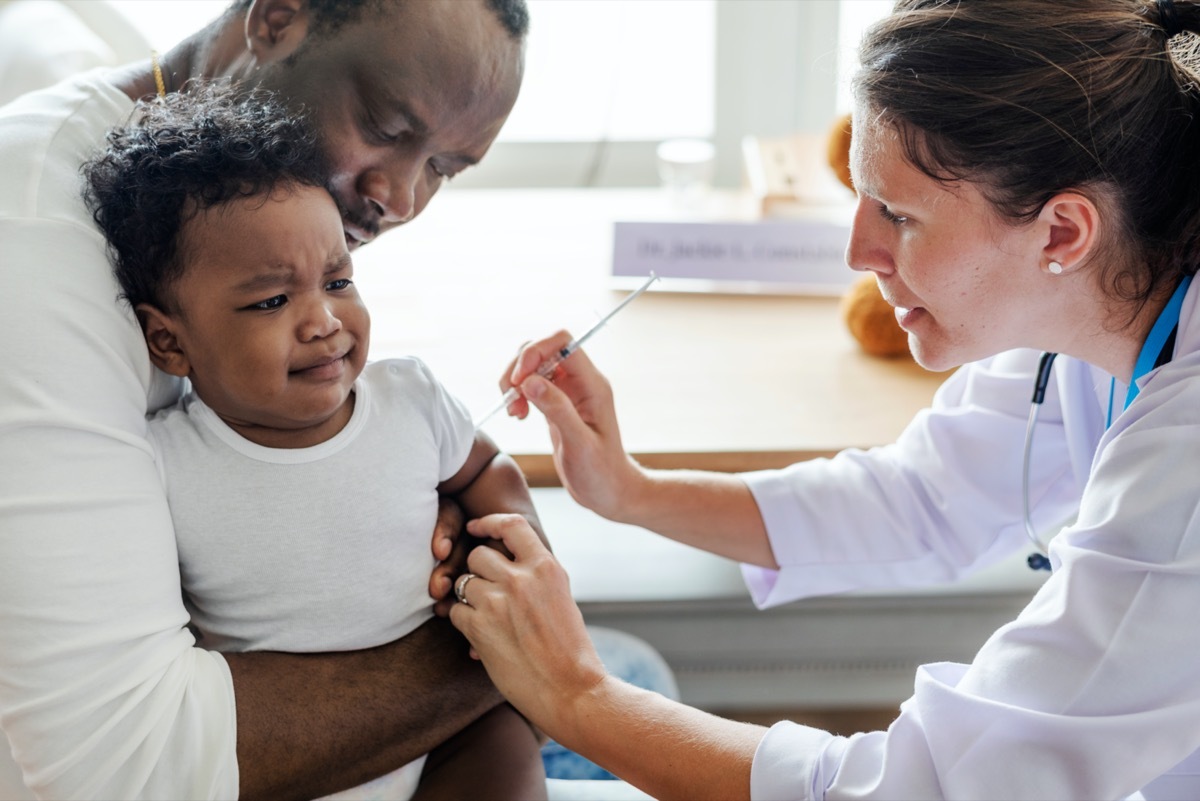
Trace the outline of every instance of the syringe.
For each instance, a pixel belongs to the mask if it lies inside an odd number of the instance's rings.
[[[608,323],[610,319],[646,290],[659,277],[652,271],[646,281],[581,336],[572,340],[552,357],[541,363],[535,372],[539,375],[549,380],[558,365],[581,347],[583,343]],[[476,422],[476,429],[519,397],[520,393],[516,387],[510,387],[497,405]]]

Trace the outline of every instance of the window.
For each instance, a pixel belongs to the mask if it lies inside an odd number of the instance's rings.
[[[501,134],[501,141],[551,141],[654,140],[675,137],[711,137],[713,130],[713,96],[716,0],[530,0],[531,26],[526,58],[526,80],[518,104]]]
[[[717,150],[716,183],[736,186],[741,180],[740,141],[747,133],[768,136],[826,130],[836,114],[849,109],[848,73],[853,69],[854,49],[865,26],[890,11],[891,0],[529,0],[531,19],[525,82],[515,110],[484,164],[455,179],[458,186],[587,186],[652,185],[658,181],[654,150],[660,140],[678,137],[711,138]],[[171,0],[169,15],[162,0],[110,0],[162,52],[221,13],[228,0]]]
[[[597,2],[530,0],[532,22],[526,83],[512,122],[481,166],[456,180],[468,186],[577,186],[652,185],[658,181],[654,150],[660,140],[680,136],[709,137],[716,146],[716,184],[735,185],[741,182],[741,139],[751,133],[767,136],[827,129],[835,114],[836,49],[839,2],[832,0],[604,0]],[[575,90],[580,116],[607,120],[588,138],[533,139],[526,132],[557,111],[543,82],[556,75],[562,92]],[[564,59],[551,58],[550,48],[568,42],[577,44],[558,47]]]
[[[827,131],[836,115],[850,109],[849,76],[854,69],[857,44],[866,26],[890,12],[893,0],[529,0],[532,18],[525,86],[507,127],[483,164],[455,181],[466,186],[589,186],[652,185],[658,181],[654,150],[661,139],[686,136],[712,139],[716,147],[716,184],[734,187],[741,182],[741,139],[749,133],[764,136]],[[570,134],[552,117],[574,116]]]
[[[153,46],[161,52],[169,50],[187,36],[199,30],[222,13],[230,5],[229,0],[170,0],[169,5],[161,0],[107,0],[111,5],[123,13]]]
[[[857,51],[858,45],[867,27],[888,15],[894,4],[893,0],[844,0],[840,3],[838,35],[839,41],[837,73],[839,77],[837,99],[837,113],[845,113],[851,110],[852,102],[850,90],[850,80],[857,63]]]

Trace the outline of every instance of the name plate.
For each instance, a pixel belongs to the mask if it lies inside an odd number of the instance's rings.
[[[819,220],[771,219],[751,222],[615,222],[614,227],[613,276],[620,278],[643,278],[652,271],[664,278],[684,279],[684,285],[672,280],[672,288],[705,291],[841,295],[858,275],[847,267],[844,260],[850,225]]]

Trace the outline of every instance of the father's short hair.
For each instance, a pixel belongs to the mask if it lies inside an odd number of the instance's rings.
[[[123,297],[133,305],[148,303],[166,311],[177,311],[168,289],[182,275],[186,254],[181,252],[179,235],[185,222],[198,213],[238,197],[266,196],[275,189],[296,186],[326,187],[328,171],[312,129],[304,117],[289,111],[273,94],[261,89],[233,94],[227,84],[211,84],[138,104],[141,117],[135,124],[110,131],[104,150],[81,167],[86,180],[85,199],[94,219],[104,233]]]
[[[307,6],[312,16],[314,32],[319,35],[334,33],[344,24],[358,19],[364,11],[380,11],[386,2],[420,2],[424,0],[307,0]],[[510,36],[519,40],[527,36],[529,25],[529,16],[526,0],[484,0],[496,15]],[[236,12],[243,12],[248,9],[252,0],[234,0],[229,10]]]

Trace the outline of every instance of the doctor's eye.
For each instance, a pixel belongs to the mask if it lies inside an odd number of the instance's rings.
[[[900,225],[905,223],[909,220],[907,217],[894,214],[887,206],[880,204],[879,208],[879,212],[882,217],[889,222],[895,225]]]

